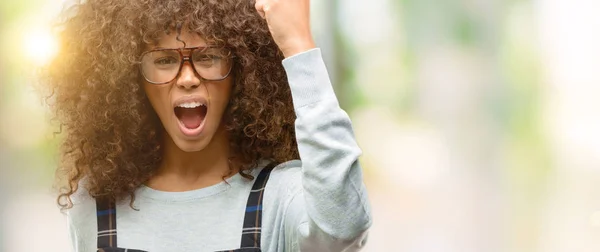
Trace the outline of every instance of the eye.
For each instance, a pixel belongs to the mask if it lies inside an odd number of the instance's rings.
[[[217,61],[222,59],[222,57],[218,55],[214,54],[204,53],[200,54],[197,54],[194,60],[195,62],[208,63],[212,63],[213,61]]]
[[[201,54],[196,54],[194,58],[194,64],[198,67],[202,67],[209,68],[219,64],[219,63],[222,58],[222,56],[216,54],[206,53],[199,53]]]
[[[178,59],[174,57],[170,56],[164,56],[166,57],[161,57],[154,60],[154,64],[156,65],[163,66],[174,64],[176,64],[178,63]]]

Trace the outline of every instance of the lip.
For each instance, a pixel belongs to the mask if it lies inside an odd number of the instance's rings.
[[[208,103],[206,98],[202,96],[198,95],[186,95],[188,96],[183,96],[177,99],[173,102],[172,107],[174,108],[179,105],[188,102],[198,102],[203,104],[208,107]]]
[[[196,138],[200,136],[204,129],[208,117],[209,111],[209,106],[206,98],[202,96],[196,95],[191,95],[189,96],[183,96],[177,99],[173,103],[173,110],[177,105],[189,102],[198,102],[206,106],[206,114],[202,122],[197,128],[193,129],[188,129],[179,119],[173,111],[174,120],[176,121],[181,133],[188,138]]]

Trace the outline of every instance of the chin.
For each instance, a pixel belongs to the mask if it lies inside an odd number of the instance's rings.
[[[210,139],[206,138],[202,138],[204,139],[192,140],[193,141],[182,139],[173,139],[173,141],[178,148],[184,152],[196,152],[204,150],[208,145],[210,141]]]

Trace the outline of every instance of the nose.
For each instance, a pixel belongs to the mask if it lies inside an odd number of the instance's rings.
[[[184,61],[181,70],[177,79],[176,83],[178,87],[186,89],[192,89],[198,87],[200,84],[200,80],[195,71],[193,67],[189,61]]]

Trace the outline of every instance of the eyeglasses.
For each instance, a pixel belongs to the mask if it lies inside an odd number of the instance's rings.
[[[154,84],[165,84],[174,80],[179,74],[185,61],[189,61],[195,71],[203,80],[212,81],[219,81],[227,78],[231,71],[233,63],[233,57],[229,49],[221,47],[195,47],[191,48],[167,49],[157,49],[144,52],[141,56],[140,65],[141,73],[148,82]],[[184,51],[189,52],[188,56],[184,55]]]

